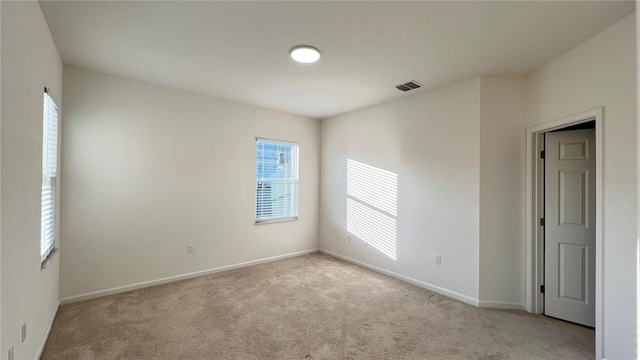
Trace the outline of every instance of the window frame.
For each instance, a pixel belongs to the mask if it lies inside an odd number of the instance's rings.
[[[255,202],[254,207],[254,224],[258,225],[294,221],[298,220],[299,216],[299,174],[300,152],[300,146],[297,142],[260,137],[256,137],[255,140],[256,151],[255,156],[255,165],[256,167],[254,175],[255,176],[254,183],[254,198]],[[257,167],[259,159],[258,160],[257,146],[259,142],[265,142],[285,145],[296,146],[296,159],[295,170],[296,179],[294,180],[295,184],[295,190],[297,193],[295,197],[296,201],[295,208],[295,214],[288,216],[265,218],[258,218],[258,188]]]
[[[43,157],[42,162],[42,182],[40,202],[41,207],[40,251],[41,269],[45,269],[53,256],[57,251],[56,244],[57,192],[57,187],[59,160],[59,130],[60,114],[59,109],[55,101],[51,96],[45,87],[43,97],[43,126],[42,153]],[[51,205],[47,209],[51,215],[44,211],[43,202],[45,196],[47,196],[47,188],[50,188]],[[54,151],[54,160],[49,156],[49,151]],[[50,140],[53,140],[53,144],[50,144]],[[47,235],[47,228],[50,235]],[[52,160],[55,164],[50,164]],[[53,136],[50,132],[54,132]],[[55,124],[50,124],[55,121]]]

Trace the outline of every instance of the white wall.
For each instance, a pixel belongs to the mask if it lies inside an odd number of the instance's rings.
[[[320,245],[322,249],[417,280],[428,286],[443,287],[448,294],[473,304],[478,300],[479,170],[480,79],[470,81],[369,108],[322,121],[321,222]],[[347,242],[346,198],[347,192],[347,158],[397,174],[398,180],[397,227],[397,259],[393,259],[353,235],[351,244]],[[434,255],[442,255],[442,265],[434,265]]]
[[[62,188],[61,251],[61,299],[128,285],[317,248],[318,244],[319,158],[319,121],[184,92],[70,66],[64,66],[64,90],[62,174],[65,180]],[[299,221],[254,226],[255,206],[255,137],[292,141],[300,143],[300,176]],[[186,254],[187,244],[194,244],[195,254]]]
[[[322,249],[441,288],[444,293],[462,294],[469,299],[478,298],[481,305],[517,308],[524,304],[525,182],[525,132],[527,127],[554,120],[602,106],[605,110],[604,159],[604,257],[604,356],[609,359],[630,359],[636,357],[636,244],[636,82],[635,15],[631,15],[526,77],[487,77],[322,121],[322,156],[320,245]],[[361,241],[346,242],[346,159],[353,159],[397,173],[399,181],[398,226],[398,260],[387,258],[374,248],[364,246]],[[434,266],[432,257],[437,254],[443,255],[442,266]]]
[[[62,88],[62,64],[49,32],[48,28],[37,2],[3,2],[0,6],[2,10],[1,67],[2,77],[1,108],[1,213],[1,287],[1,356],[5,360],[9,347],[15,346],[15,359],[33,359],[37,357],[45,338],[47,330],[58,303],[58,256],[54,257],[48,268],[40,270],[40,207],[42,174],[43,90],[46,85],[57,104],[61,106]],[[27,338],[25,343],[21,343],[21,324],[27,321]]]
[[[2,126],[2,92],[1,90],[2,86],[0,85],[0,355],[3,348],[2,343],[2,325],[1,321],[2,295],[2,279],[1,275],[2,263],[1,259],[2,259],[2,218],[2,190],[1,192],[2,184],[1,177],[2,169],[2,140],[1,132]],[[0,4],[0,84],[2,83],[2,70],[1,72],[2,64],[2,51],[1,47],[2,31],[1,21],[2,15],[2,7]]]
[[[550,121],[598,107],[604,107],[604,235],[604,354],[607,359],[636,359],[636,286],[636,208],[636,186],[633,180],[636,175],[636,64],[635,15],[631,15],[533,73],[529,79],[529,126]]]
[[[523,284],[525,276],[524,266],[525,260],[524,233],[525,221],[525,136],[526,116],[525,112],[527,83],[525,77],[517,76],[481,77],[480,165],[480,296],[481,306],[516,308],[524,309],[525,291]]]
[[[526,92],[526,78],[521,76],[482,78],[322,121],[321,248],[325,250],[423,282],[426,287],[435,286],[437,291],[454,296],[463,295],[462,301],[494,307],[524,308],[524,147]],[[346,185],[346,158],[397,173],[399,185],[397,259],[391,258],[362,241],[347,242]],[[434,265],[434,255],[442,255],[443,265]]]

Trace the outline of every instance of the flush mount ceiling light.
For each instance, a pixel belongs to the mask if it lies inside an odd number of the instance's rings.
[[[313,63],[319,60],[320,56],[320,52],[316,48],[309,46],[297,46],[290,51],[290,55],[292,59],[298,62],[303,63]]]

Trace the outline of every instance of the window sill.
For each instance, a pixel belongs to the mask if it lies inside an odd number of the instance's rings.
[[[296,217],[291,217],[274,219],[264,220],[256,220],[254,224],[256,225],[269,224],[274,223],[287,222],[299,220],[298,219],[297,215]]]
[[[41,264],[41,270],[43,270],[47,268],[50,264],[53,258],[58,251],[58,248],[54,248],[45,259]]]

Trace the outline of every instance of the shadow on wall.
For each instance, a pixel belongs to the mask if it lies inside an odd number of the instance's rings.
[[[397,174],[374,167],[351,159],[347,159],[347,195],[346,199],[347,209],[347,231],[364,241],[392,259],[396,261],[397,237]]]

